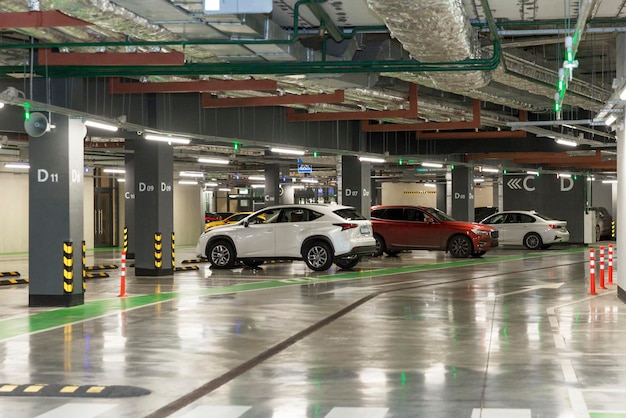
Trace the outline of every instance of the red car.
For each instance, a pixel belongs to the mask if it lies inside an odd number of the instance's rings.
[[[376,256],[380,256],[383,252],[389,255],[394,255],[405,249],[422,249],[447,251],[454,257],[460,258],[473,257],[480,257],[490,249],[498,245],[498,232],[495,228],[476,223],[457,221],[438,209],[434,208],[418,206],[373,206],[371,210],[371,220],[376,241]]]

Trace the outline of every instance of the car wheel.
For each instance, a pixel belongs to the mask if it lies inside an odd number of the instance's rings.
[[[534,250],[540,249],[543,245],[542,239],[541,238],[538,234],[534,233],[528,233],[524,238],[524,239],[523,243],[525,247],[529,249]]]
[[[207,255],[208,260],[215,268],[222,269],[229,269],[233,267],[235,263],[235,251],[231,243],[227,241],[221,240],[212,243],[208,246]]]
[[[474,258],[477,258],[482,256],[487,253],[485,252],[487,251],[478,251],[473,253],[470,255]]]
[[[601,239],[601,232],[599,224],[598,226],[597,224],[595,229],[596,237],[596,241],[600,241]]]
[[[339,268],[344,269],[350,269],[354,267],[360,261],[360,257],[356,256],[351,256],[353,257],[335,258],[335,263]]]
[[[456,258],[466,258],[470,256],[473,252],[473,246],[471,240],[467,237],[463,235],[458,235],[453,237],[449,242],[448,246],[448,250],[451,255]]]
[[[247,259],[242,261],[244,265],[251,268],[255,268],[262,264],[263,264],[263,260],[249,259]]]
[[[374,236],[376,244],[376,248],[374,253],[373,254],[374,257],[378,257],[382,255],[385,250],[385,243],[383,237],[378,234],[374,234]]]
[[[333,262],[333,258],[331,249],[329,245],[322,241],[316,241],[306,245],[303,252],[303,257],[306,264],[309,268],[315,271],[323,271],[329,269]]]

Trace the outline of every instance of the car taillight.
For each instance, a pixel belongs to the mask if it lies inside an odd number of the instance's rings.
[[[338,226],[342,228],[342,231],[358,227],[358,224],[352,223],[337,223],[332,225]]]
[[[554,229],[558,228],[558,226],[553,224],[550,224],[548,225],[550,229]]]

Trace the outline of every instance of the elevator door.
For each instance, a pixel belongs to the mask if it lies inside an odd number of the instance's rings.
[[[115,246],[114,232],[114,212],[113,208],[114,198],[113,189],[107,188],[95,188],[94,205],[94,247],[111,247]]]

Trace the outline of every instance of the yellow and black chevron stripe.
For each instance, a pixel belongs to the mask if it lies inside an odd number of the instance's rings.
[[[142,396],[150,394],[150,390],[141,387],[114,385],[113,386],[91,385],[72,385],[50,384],[20,384],[0,383],[0,396],[21,396],[70,397],[85,397],[108,398],[116,398]]]

